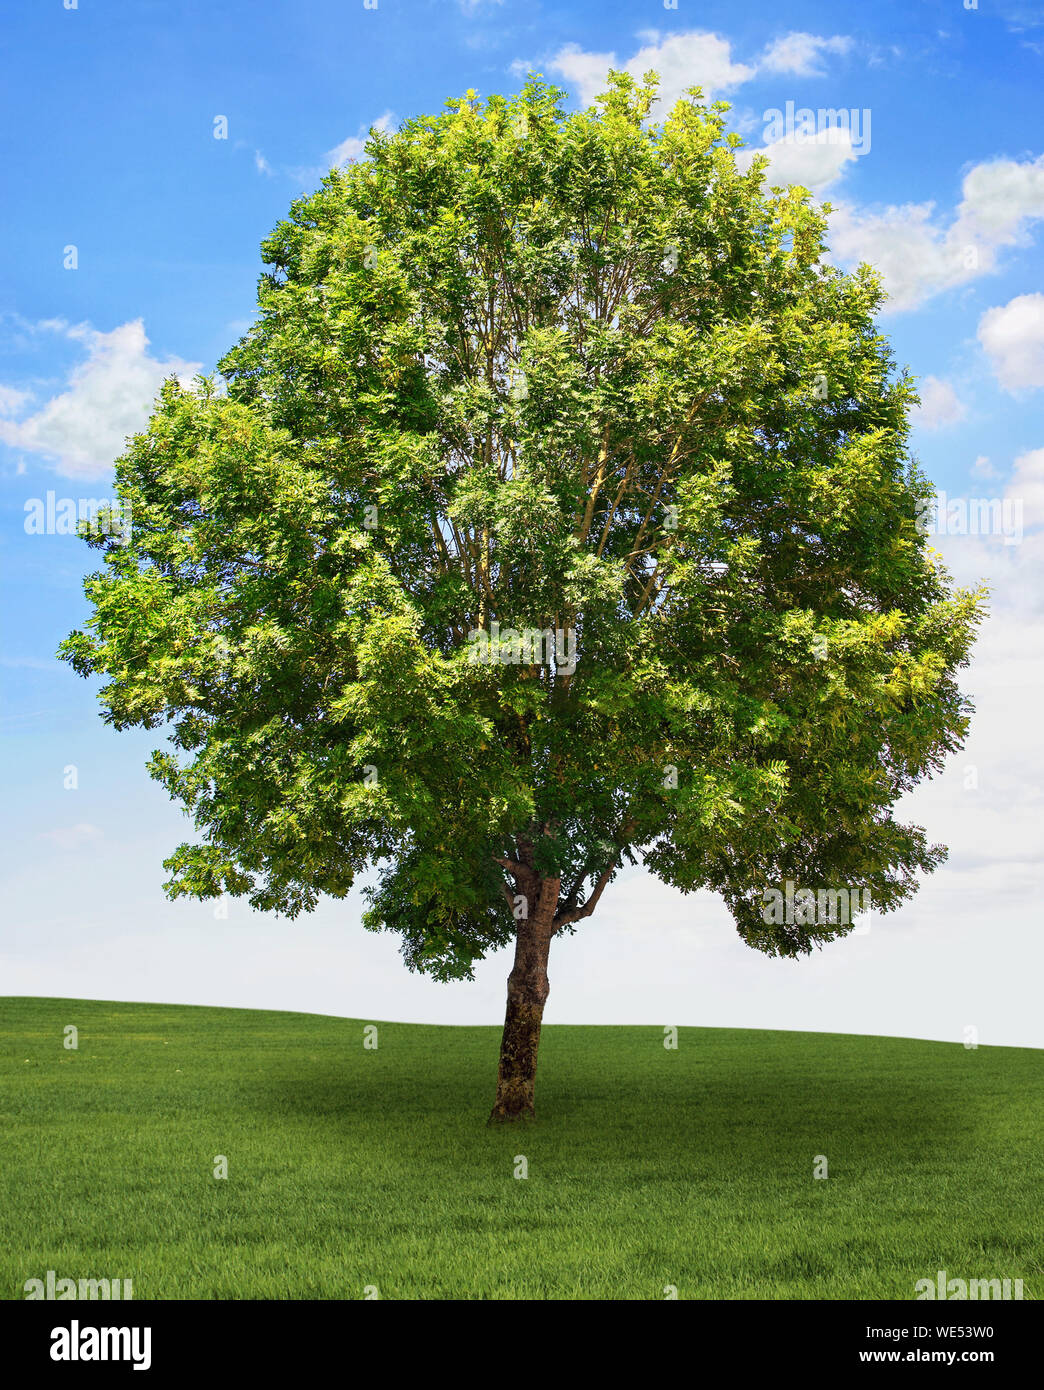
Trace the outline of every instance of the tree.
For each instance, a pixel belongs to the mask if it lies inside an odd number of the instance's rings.
[[[105,549],[105,570],[85,581],[93,616],[61,648],[78,672],[108,676],[100,697],[113,726],[167,727],[171,750],[154,753],[148,769],[191,814],[202,837],[168,858],[170,896],[246,895],[253,907],[294,916],[375,869],[364,925],[400,933],[406,964],[440,979],[467,977],[487,951],[514,943],[493,1120],[531,1115],[550,942],[591,914],[622,865],[638,862],[685,893],[705,886],[723,894],[743,939],[766,953],[795,956],[852,929],[846,911],[808,912],[807,894],[861,890],[881,912],[897,907],[946,853],[891,815],[895,801],[962,743],[970,712],[953,679],[971,646],[982,595],[952,588],[920,522],[933,491],[908,454],[907,412],[917,395],[872,322],[883,292],[868,267],[847,275],[824,263],[825,220],[803,188],[767,189],[763,158],[740,171],[721,103],[703,104],[696,88],[658,125],[649,118],[657,82],[616,73],[594,108],[566,114],[562,93],[533,78],[515,99],[465,97],[390,134],[372,131],[363,162],[333,171],[264,242],[257,322],[218,365],[224,381],[166,382],[150,422],[116,464],[128,533],[87,538]],[[772,892],[806,894],[800,912],[769,907]]]

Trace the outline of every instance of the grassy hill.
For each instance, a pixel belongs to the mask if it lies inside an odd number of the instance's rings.
[[[359,1298],[374,1285],[382,1298],[662,1298],[672,1284],[681,1298],[913,1298],[915,1281],[945,1268],[952,1278],[1022,1277],[1028,1299],[1044,1288],[1044,1240],[1040,1229],[1042,1051],[872,1037],[719,1029],[680,1029],[678,1051],[665,1050],[659,1027],[547,1027],[542,1041],[536,1124],[486,1129],[494,1085],[499,1029],[378,1023],[378,1050],[363,1049],[363,1021],[292,1013],[6,997],[0,1005],[0,1297],[17,1299],[31,1276],[132,1278],[136,1298]],[[63,1028],[79,1028],[78,1051],[63,1048]],[[812,1179],[817,1154],[828,1159],[828,1179]],[[215,1156],[228,1157],[228,1179],[213,1177]],[[515,1178],[517,1154],[528,1160],[528,1178]]]

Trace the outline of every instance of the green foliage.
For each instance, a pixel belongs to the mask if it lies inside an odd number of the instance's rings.
[[[257,322],[219,364],[224,383],[165,384],[150,424],[117,463],[118,492],[134,518],[130,542],[106,541],[106,569],[86,582],[93,616],[62,648],[78,671],[108,677],[100,698],[114,726],[167,727],[173,751],[155,753],[149,769],[190,812],[203,838],[169,859],[171,894],[245,893],[256,907],[295,914],[326,894],[341,898],[367,865],[382,866],[366,925],[400,931],[409,964],[448,979],[513,935],[511,867],[531,852],[534,874],[563,880],[558,926],[572,928],[625,858],[640,858],[668,884],[721,891],[750,945],[791,956],[849,928],[764,923],[762,892],[785,881],[866,888],[883,911],[898,905],[945,853],[890,813],[896,800],[961,744],[969,713],[953,677],[966,662],[982,596],[954,591],[916,523],[930,488],[908,456],[908,409],[917,397],[872,321],[882,290],[869,268],[848,276],[823,263],[825,223],[803,188],[766,189],[763,160],[740,173],[719,103],[703,105],[695,89],[660,125],[647,120],[656,85],[617,74],[594,109],[566,114],[561,93],[532,79],[516,99],[466,97],[391,134],[372,133],[363,162],[332,172],[264,242]],[[476,662],[469,632],[513,628],[575,634],[578,662]]]

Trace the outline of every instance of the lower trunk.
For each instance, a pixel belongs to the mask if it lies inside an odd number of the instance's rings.
[[[523,921],[519,924],[513,970],[509,976],[506,1013],[501,1046],[496,1098],[489,1122],[494,1123],[517,1120],[533,1116],[536,1069],[543,1011],[549,990],[547,964],[552,933],[547,925]]]

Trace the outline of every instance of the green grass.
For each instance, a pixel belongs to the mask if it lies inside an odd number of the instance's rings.
[[[678,1051],[666,1051],[659,1027],[547,1027],[542,1043],[536,1123],[488,1129],[499,1029],[380,1023],[378,1050],[363,1050],[363,1022],[303,1014],[34,998],[0,999],[0,1296],[17,1299],[31,1276],[133,1278],[135,1298],[358,1298],[374,1284],[383,1298],[660,1298],[671,1284],[682,1298],[913,1298],[915,1281],[945,1268],[951,1278],[1024,1278],[1027,1299],[1044,1287],[1039,1213],[1042,1051],[872,1037],[719,1029],[680,1029]],[[62,1047],[66,1024],[79,1028],[78,1051]],[[813,1180],[814,1156],[828,1158],[829,1179]],[[215,1155],[228,1158],[228,1180],[213,1177]],[[514,1178],[516,1154],[528,1159],[528,1179]]]

